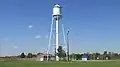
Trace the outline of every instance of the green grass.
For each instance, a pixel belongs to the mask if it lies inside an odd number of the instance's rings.
[[[0,67],[120,67],[120,61],[90,61],[86,63],[80,61],[74,62],[47,62],[33,61],[16,61],[18,60],[11,61],[5,60],[7,61],[0,61]]]

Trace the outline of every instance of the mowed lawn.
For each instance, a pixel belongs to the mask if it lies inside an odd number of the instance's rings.
[[[80,61],[74,62],[47,62],[33,61],[19,61],[16,60],[12,61],[0,61],[0,67],[120,67],[120,61],[90,61],[86,63]]]

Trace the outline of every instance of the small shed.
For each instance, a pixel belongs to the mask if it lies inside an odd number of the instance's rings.
[[[44,61],[44,54],[43,53],[39,53],[37,56],[37,59],[35,60],[40,61]]]
[[[87,61],[88,60],[88,56],[83,56],[82,59],[82,61]]]

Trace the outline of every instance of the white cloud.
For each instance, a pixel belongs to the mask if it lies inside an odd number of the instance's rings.
[[[37,36],[34,38],[38,39],[42,37],[40,35],[35,35]]]
[[[13,46],[13,48],[17,49],[19,47],[17,46]]]
[[[34,26],[30,25],[28,27],[29,29],[33,27]]]

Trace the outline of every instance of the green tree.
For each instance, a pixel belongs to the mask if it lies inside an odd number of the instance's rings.
[[[23,53],[21,53],[20,57],[23,58],[25,58],[25,54]]]
[[[62,47],[63,46],[59,46],[58,51],[58,56],[61,58],[65,58],[66,56],[66,54]]]
[[[32,58],[33,54],[32,56],[32,53],[28,53],[27,57],[30,58]]]
[[[107,50],[106,52],[105,50],[103,55],[107,55]]]
[[[76,56],[76,60],[81,60],[83,55],[84,54],[75,54]]]

